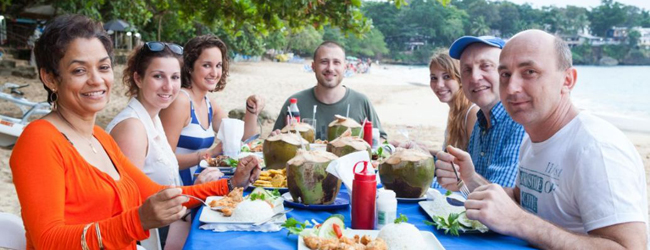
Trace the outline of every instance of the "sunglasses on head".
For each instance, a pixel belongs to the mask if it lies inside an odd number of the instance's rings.
[[[153,41],[154,42],[146,42],[144,47],[145,47],[149,49],[149,51],[155,52],[159,52],[164,50],[165,46],[167,46],[172,52],[176,54],[181,55],[183,54],[183,47],[180,46],[176,44]]]

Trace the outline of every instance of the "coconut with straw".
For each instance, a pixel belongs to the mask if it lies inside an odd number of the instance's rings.
[[[279,133],[281,134],[274,135],[268,138],[264,141],[263,148],[263,152],[265,164],[268,169],[281,169],[286,167],[287,161],[294,157],[298,149],[302,146],[309,143],[298,134],[294,133]]]
[[[296,156],[287,162],[287,182],[289,191],[294,201],[298,201],[304,204],[331,204],[335,199],[340,189],[341,184],[341,180],[326,171],[330,162],[339,158],[331,153],[323,151],[310,151],[299,149]]]
[[[354,152],[361,151],[367,151],[370,157],[372,154],[371,147],[366,141],[362,139],[358,136],[352,136],[352,131],[349,129],[340,136],[334,140],[328,143],[326,150],[340,157]]]
[[[352,119],[338,115],[335,115],[335,119],[328,126],[327,132],[329,141],[332,141],[337,138],[347,130],[350,129],[353,136],[357,136],[361,134],[362,130],[362,125]]]
[[[315,139],[315,131],[313,127],[309,124],[305,123],[293,123],[284,127],[281,131],[283,133],[292,133],[299,132],[302,137],[303,138],[310,143],[313,143]]]
[[[420,198],[425,194],[433,181],[435,169],[433,157],[420,149],[415,148],[411,149],[397,148],[397,150],[387,159],[380,163],[379,168],[379,173],[381,181],[385,188],[395,191],[397,197],[404,198]]]

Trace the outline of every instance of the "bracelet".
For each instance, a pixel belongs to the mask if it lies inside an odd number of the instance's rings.
[[[86,241],[86,233],[88,230],[88,228],[94,223],[88,223],[84,228],[81,237],[81,244],[82,250],[89,250],[89,248]]]
[[[256,113],[251,110],[255,107],[250,106],[248,103],[248,101],[246,104],[246,108],[247,112],[252,113],[250,114],[254,114]]]
[[[104,250],[104,248],[103,244],[100,230],[99,223],[95,223],[95,227],[98,240],[99,249],[102,250]]]
[[[230,177],[228,180],[227,178],[227,185],[229,192],[233,190],[234,190],[231,179]]]

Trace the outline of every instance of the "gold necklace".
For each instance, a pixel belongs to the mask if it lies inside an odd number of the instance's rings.
[[[95,148],[92,144],[92,139],[88,139],[80,135],[76,128],[60,113],[61,112],[57,110],[57,115],[64,121],[65,121],[68,126],[80,137],[88,141],[88,144],[94,153],[97,154],[97,150]],[[94,136],[94,134],[90,134],[92,135],[93,138]]]

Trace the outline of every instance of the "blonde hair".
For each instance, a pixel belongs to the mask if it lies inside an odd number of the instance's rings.
[[[460,80],[459,64],[458,60],[452,59],[445,48],[440,50],[436,51],[429,64],[429,69],[436,67],[445,71],[450,75],[453,80],[457,81],[460,87],[452,97],[448,119],[445,144],[450,145],[465,150],[467,149],[469,138],[466,127],[465,119],[469,108],[472,104],[465,96],[462,90],[462,84]]]

